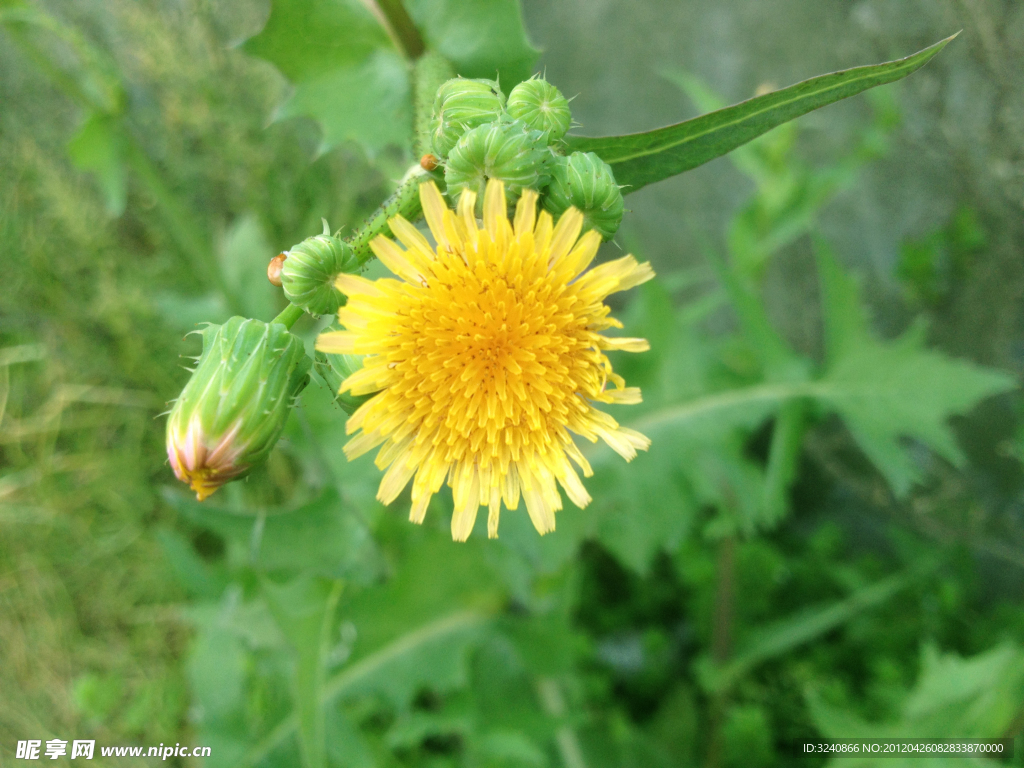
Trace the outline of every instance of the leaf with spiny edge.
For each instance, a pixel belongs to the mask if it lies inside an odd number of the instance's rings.
[[[809,112],[872,88],[901,79],[923,66],[957,35],[953,35],[905,58],[875,65],[858,67],[816,77],[796,84],[687,121],[642,133],[608,137],[566,136],[567,151],[594,152],[612,166],[617,181],[627,193],[694,168],[737,148],[777,126]]]
[[[985,398],[1015,388],[1016,380],[1007,373],[949,357],[924,347],[923,325],[914,325],[901,338],[887,343],[871,335],[854,280],[844,273],[825,245],[819,242],[817,249],[824,311],[827,358],[825,374],[814,386],[813,397],[830,410],[837,412],[844,420],[853,437],[899,495],[906,494],[921,475],[900,439],[912,437],[957,466],[965,459],[947,423],[949,416],[967,413]]]
[[[365,4],[357,0],[273,0],[268,20],[262,31],[242,44],[243,50],[275,65],[294,87],[292,94],[279,108],[278,116],[282,118],[306,115],[317,120],[322,129],[324,149],[346,140],[356,141],[372,154],[391,144],[406,146],[411,138],[411,102],[408,67],[384,29]]]
[[[263,30],[245,42],[242,49],[275,65],[294,87],[291,96],[278,108],[278,118],[305,116],[315,119],[321,127],[324,150],[346,141],[356,141],[371,156],[388,146],[410,147],[413,130],[411,64],[393,42],[382,23],[361,0],[273,0],[270,16]],[[501,78],[502,86],[509,88],[529,75],[539,53],[528,41],[517,1],[511,0],[417,0],[409,3],[409,13],[431,50],[436,51],[451,61],[459,76]]]

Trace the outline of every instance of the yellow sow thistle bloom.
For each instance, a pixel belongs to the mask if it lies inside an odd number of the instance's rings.
[[[613,372],[605,350],[644,351],[650,347],[645,339],[604,337],[600,332],[620,325],[602,300],[654,277],[650,265],[627,256],[586,271],[602,241],[594,230],[580,236],[584,217],[575,209],[568,209],[555,225],[549,212],[537,213],[537,193],[524,189],[512,222],[508,222],[504,185],[493,180],[486,185],[482,229],[475,216],[476,194],[464,191],[455,211],[449,210],[433,182],[420,187],[422,207],[436,247],[405,219],[397,216],[388,222],[404,249],[381,235],[370,244],[375,254],[399,279],[370,280],[343,272],[335,283],[350,299],[337,315],[345,330],[321,334],[316,348],[331,353],[366,355],[362,369],[347,378],[340,389],[356,395],[378,392],[348,419],[347,433],[361,432],[344,447],[349,460],[382,445],[375,462],[385,472],[377,496],[389,505],[413,479],[411,521],[421,523],[431,498],[446,480],[454,495],[453,539],[467,540],[481,505],[489,506],[488,536],[496,537],[501,504],[514,511],[522,494],[533,524],[542,535],[555,529],[555,511],[563,507],[556,481],[580,509],[591,500],[569,459],[589,477],[593,471],[569,433],[594,441],[600,438],[628,461],[651,442],[595,407],[594,403],[640,403],[641,393]]]

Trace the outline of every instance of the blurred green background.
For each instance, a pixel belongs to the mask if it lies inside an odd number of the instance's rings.
[[[407,495],[387,510],[373,500],[380,475],[369,460],[344,461],[344,414],[314,379],[267,466],[199,506],[175,481],[164,457],[162,412],[188,379],[180,356],[198,354],[195,324],[241,313],[269,320],[284,303],[263,272],[270,257],[321,229],[356,226],[380,204],[414,157],[400,141],[408,86],[400,56],[375,22],[345,26],[359,2],[306,0],[277,3],[279,44],[251,43],[271,13],[266,2],[197,0],[84,0],[22,4],[0,1],[0,766],[12,764],[17,740],[91,738],[99,745],[208,744],[213,757],[167,764],[222,766],[817,766],[826,760],[794,757],[792,743],[821,736],[1007,737],[1024,730],[1024,412],[1015,382],[1024,366],[1021,326],[1024,289],[1024,6],[1012,0],[525,1],[419,0],[407,3],[428,42],[481,77],[500,69],[504,88],[538,70],[570,97],[579,134],[602,135],[650,129],[828,71],[905,56],[962,28],[962,35],[919,73],[779,128],[729,156],[626,197],[627,219],[600,259],[628,251],[652,262],[660,278],[614,304],[630,335],[648,336],[653,351],[615,364],[646,394],[644,407],[614,413],[652,435],[653,450],[627,466],[594,450],[593,505],[583,512],[567,503],[556,532],[540,540],[523,514],[505,513],[497,542],[477,531],[464,546],[449,540],[450,497],[437,499],[421,528],[406,522]],[[310,344],[321,324],[305,317],[295,328]],[[147,760],[95,756],[98,764],[147,764]]]

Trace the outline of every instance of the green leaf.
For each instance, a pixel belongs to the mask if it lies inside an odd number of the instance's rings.
[[[446,670],[453,662],[462,663],[468,646],[489,624],[490,616],[473,611],[455,611],[420,626],[354,663],[326,682],[320,701],[323,708],[337,701],[387,685],[389,678],[396,675],[406,680],[434,673],[429,664],[439,664]],[[239,768],[257,765],[271,752],[294,735],[299,725],[297,716],[292,715],[282,721],[242,759],[234,765]]]
[[[394,577],[383,585],[368,588],[345,599],[339,610],[342,621],[354,625],[356,639],[346,666],[323,685],[320,707],[361,696],[388,703],[397,710],[405,710],[416,693],[426,688],[440,693],[464,686],[468,676],[468,653],[491,623],[491,616],[503,598],[499,585],[485,558],[487,541],[453,546],[447,533],[418,529],[407,533],[415,539]],[[254,766],[294,735],[300,721],[294,714],[281,721],[238,765]]]
[[[294,95],[280,107],[279,116],[284,117],[307,115],[317,120],[323,130],[322,149],[328,149],[344,141],[357,141],[371,156],[388,145],[408,147],[412,136],[411,90],[408,65],[396,51],[382,49],[375,52],[364,62],[340,67],[296,84]]]
[[[117,216],[124,212],[127,190],[127,168],[125,164],[124,141],[119,117],[95,111],[86,120],[67,146],[69,157],[77,169],[94,173],[103,193],[106,207],[110,214]]]
[[[788,490],[796,478],[805,429],[805,404],[795,400],[783,405],[775,420],[762,493],[763,502],[761,506],[763,514],[762,524],[766,527],[772,527],[784,517],[789,508]]]
[[[448,536],[439,534],[417,541],[401,561],[401,568],[386,585],[356,594],[343,607],[343,615],[356,626],[359,634],[351,656],[355,661],[439,616],[448,614],[455,609],[478,609],[489,612],[495,609],[502,599],[502,592],[496,575],[486,559],[486,540],[454,548]],[[388,682],[388,696],[398,703],[410,693],[415,681],[395,678]]]
[[[187,668],[192,696],[199,714],[196,725],[203,737],[203,742],[216,749],[214,765],[228,765],[233,756],[242,756],[245,748],[245,735],[239,724],[245,707],[247,655],[243,642],[238,635],[225,621],[232,611],[229,600],[222,606],[204,606],[205,610],[191,610],[193,618],[197,625],[197,633],[190,646],[187,661]]]
[[[361,0],[273,0],[268,21],[260,33],[246,41],[242,47],[247,53],[269,60],[291,81],[299,83],[347,66],[358,65],[378,49],[393,47],[384,29]]]
[[[741,678],[762,663],[778,656],[783,655],[841,625],[864,610],[883,604],[911,582],[911,576],[902,575],[889,578],[859,590],[848,598],[822,607],[812,608],[763,628],[753,633],[756,638],[748,647],[742,649],[725,665],[716,668],[705,660],[699,671],[702,683],[706,690],[714,692],[726,690]]]
[[[409,68],[380,24],[360,0],[274,0],[270,16],[263,30],[244,44],[244,51],[273,63],[294,85],[293,95],[280,107],[279,117],[308,116],[318,121],[323,131],[323,143],[326,149],[348,139],[359,142],[370,155],[391,144],[408,146],[412,134]]]
[[[262,581],[263,591],[280,628],[295,649],[297,657],[294,673],[295,703],[299,721],[299,739],[303,763],[306,768],[321,768],[325,765],[326,741],[324,712],[320,704],[324,682],[325,660],[330,649],[330,628],[341,591],[341,581],[331,583],[303,575],[285,584],[277,584],[267,578]]]
[[[653,438],[652,452],[669,436],[685,435],[685,442],[700,450],[693,451],[693,467],[702,467],[695,479],[716,477],[704,464],[728,453],[724,441],[733,429],[752,430],[787,402],[809,397],[842,417],[858,443],[899,494],[906,493],[920,474],[900,440],[913,437],[956,465],[964,459],[947,424],[949,416],[966,413],[985,397],[1015,388],[1016,380],[1006,373],[946,357],[941,352],[925,349],[919,327],[895,342],[880,342],[870,333],[854,281],[844,274],[822,243],[818,249],[824,306],[827,362],[824,374],[816,381],[775,381],[715,392],[693,391],[688,399],[650,412],[628,425]],[[789,444],[770,475],[771,488],[764,488],[763,498],[775,512],[788,480],[800,430],[795,415],[793,423],[780,425],[794,433],[777,438]],[[714,479],[704,492],[714,491]],[[609,455],[602,450],[598,457],[601,461]],[[704,503],[715,499],[702,494]]]
[[[186,537],[178,531],[167,528],[159,528],[155,533],[157,541],[179,584],[191,598],[216,598],[223,592],[227,582],[225,575],[220,569],[208,564],[200,557]]]
[[[644,133],[602,138],[571,136],[566,138],[569,151],[595,152],[613,167],[617,182],[628,186],[628,192],[684,172],[725,154],[773,128],[809,112],[879,85],[899,80],[920,68],[953,39],[954,35],[906,58],[876,65],[855,68],[813,78],[783,89],[680,123]]]
[[[407,0],[408,11],[425,38],[429,48],[440,53],[454,65],[458,74],[465,77],[497,78],[506,92],[531,74],[539,52],[528,40],[518,0]]]
[[[825,246],[819,243],[818,259],[823,298],[828,364],[824,375],[815,388],[814,397],[839,414],[862,449],[886,477],[897,494],[905,494],[921,474],[899,439],[904,437],[915,438],[951,462],[959,466],[964,458],[946,421],[952,415],[966,413],[986,397],[1015,388],[1016,380],[1006,373],[949,358],[937,351],[925,349],[922,326],[915,326],[894,342],[883,342],[871,336],[854,280],[843,272]]]
[[[226,284],[232,295],[237,296],[246,317],[267,318],[278,314],[281,302],[281,291],[275,288],[266,278],[266,265],[277,252],[269,245],[259,221],[255,215],[248,213],[241,216],[229,227],[218,245],[218,261]]]
[[[690,485],[683,467],[690,455],[682,453],[688,447],[671,435],[650,452],[640,454],[628,465],[616,455],[595,468],[595,476],[586,482],[594,501],[589,508],[580,512],[571,507],[559,514],[559,526],[568,515],[581,518],[587,529],[623,564],[641,574],[647,573],[656,554],[663,550],[674,551],[690,531],[699,506],[699,495]]]
[[[932,644],[923,647],[921,672],[917,683],[904,702],[900,719],[894,721],[878,723],[865,722],[854,714],[826,704],[815,692],[808,695],[809,710],[818,729],[828,738],[919,738],[923,735],[965,738],[1000,738],[1012,733],[1024,701],[1024,651],[1016,644],[1007,642],[970,658],[963,658],[953,654],[941,654]],[[979,757],[957,755],[953,756],[908,757],[904,760],[894,760],[887,756],[834,759],[827,765],[870,768],[899,765],[946,766],[995,766],[1001,763]]]
[[[293,509],[266,510],[263,515],[241,513],[230,508],[200,502],[175,490],[165,489],[164,500],[181,515],[197,526],[216,532],[249,553],[251,565],[261,570],[269,571],[280,569],[311,572],[330,577],[350,575],[365,579],[377,569],[376,552],[365,525],[350,510],[346,509],[334,489],[327,489],[317,498]]]

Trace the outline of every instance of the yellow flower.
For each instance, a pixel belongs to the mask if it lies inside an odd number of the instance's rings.
[[[433,182],[420,186],[423,211],[437,247],[400,215],[388,223],[405,250],[381,235],[370,244],[374,253],[399,279],[370,280],[343,272],[335,284],[350,298],[337,317],[347,330],[323,333],[316,344],[324,352],[366,355],[362,368],[347,378],[341,388],[355,395],[379,392],[348,419],[347,432],[363,431],[344,447],[349,460],[383,444],[375,462],[385,472],[377,498],[389,505],[413,478],[411,521],[421,523],[431,498],[446,480],[454,493],[453,539],[467,540],[481,505],[489,506],[488,534],[496,538],[501,504],[514,511],[522,494],[531,520],[541,535],[555,529],[555,511],[563,507],[556,481],[580,509],[591,501],[569,458],[589,477],[593,471],[569,433],[594,441],[600,438],[628,461],[651,444],[649,439],[595,408],[594,403],[640,403],[641,393],[613,372],[605,350],[644,351],[650,347],[645,339],[604,337],[600,332],[620,325],[602,300],[654,277],[651,267],[627,256],[586,271],[602,240],[594,230],[580,236],[584,217],[571,208],[554,225],[550,213],[536,213],[537,193],[524,190],[512,222],[508,222],[504,186],[491,180],[485,190],[482,229],[475,216],[476,194],[464,191],[455,211],[449,210]]]

